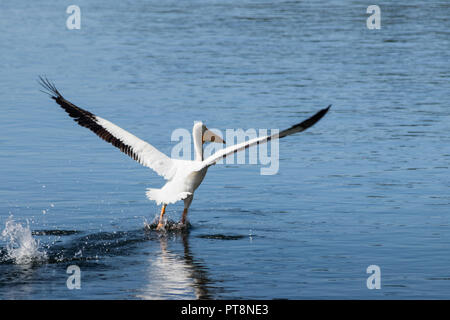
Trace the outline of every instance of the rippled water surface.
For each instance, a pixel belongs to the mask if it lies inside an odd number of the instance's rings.
[[[66,30],[66,3],[43,1],[0,2],[0,130],[0,299],[125,299],[366,298],[450,298],[449,212],[450,204],[450,105],[449,92],[450,4],[446,1],[381,1],[381,30],[367,30],[367,3],[362,1],[102,1],[77,0],[81,10],[81,30]],[[277,175],[260,175],[259,165],[218,165],[210,169],[190,208],[190,230],[159,233],[144,226],[153,222],[160,208],[145,198],[145,188],[163,186],[162,179],[71,121],[59,107],[39,90],[36,78],[45,73],[69,100],[121,126],[170,155],[173,145],[170,134],[177,128],[191,129],[194,120],[203,120],[211,128],[286,128],[330,104],[334,104],[328,115],[309,131],[280,140],[280,167]],[[366,285],[368,265],[381,267],[381,290],[368,290]],[[81,271],[81,290],[69,290],[66,285],[69,265],[77,265]],[[178,221],[183,208],[181,203],[167,207],[169,221]]]

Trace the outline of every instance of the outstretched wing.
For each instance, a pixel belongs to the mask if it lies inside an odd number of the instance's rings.
[[[302,122],[295,125],[276,134],[255,138],[220,150],[215,153],[203,161],[203,167],[213,165],[218,161],[228,156],[238,152],[246,149],[252,146],[268,142],[272,139],[281,138],[296,133],[301,132],[307,129],[312,126],[316,123],[327,113],[331,106],[330,104],[328,107],[321,110],[311,117],[307,119]]]
[[[152,169],[166,179],[170,179],[175,173],[176,167],[172,159],[167,156],[148,143],[142,140],[116,125],[85,110],[76,106],[62,96],[53,84],[46,79],[40,77],[39,82],[46,91],[42,91],[48,94],[62,107],[78,124],[91,130],[101,138],[107,142],[118,148],[123,152],[141,164]]]

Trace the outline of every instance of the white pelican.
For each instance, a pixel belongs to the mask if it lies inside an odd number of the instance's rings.
[[[277,134],[259,137],[222,149],[205,159],[203,157],[203,143],[208,142],[225,143],[222,138],[211,131],[201,122],[196,122],[193,127],[193,140],[195,151],[195,161],[187,160],[173,159],[167,156],[148,143],[110,122],[74,105],[63,97],[53,84],[40,76],[40,83],[51,97],[81,126],[88,128],[104,140],[110,143],[141,164],[152,169],[168,181],[161,189],[149,188],[146,193],[148,198],[162,205],[157,230],[164,228],[163,218],[167,205],[182,200],[184,201],[184,208],[181,219],[182,225],[186,223],[187,213],[193,199],[194,193],[203,180],[209,167],[221,159],[255,145],[266,142],[272,139],[281,138],[298,132],[302,132],[316,123],[327,113],[331,105],[321,110],[311,117]]]

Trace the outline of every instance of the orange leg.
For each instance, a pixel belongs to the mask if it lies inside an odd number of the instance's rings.
[[[187,208],[184,208],[181,220],[181,224],[186,224],[187,220],[187,216],[188,210]]]
[[[156,230],[158,230],[162,229],[164,225],[163,224],[163,217],[165,213],[166,204],[165,203],[162,207],[160,215],[158,224]]]

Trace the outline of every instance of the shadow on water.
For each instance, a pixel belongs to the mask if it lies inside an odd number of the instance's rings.
[[[124,274],[123,270],[117,271],[117,263],[111,263],[110,259],[124,259],[129,262],[140,261],[136,271],[144,274],[144,285],[141,278],[136,284],[136,298],[145,299],[177,298],[182,297],[200,299],[211,299],[213,296],[211,292],[213,282],[209,279],[207,269],[203,264],[194,257],[189,245],[190,225],[186,228],[172,228],[176,224],[162,232],[155,231],[152,226],[130,231],[100,232],[79,236],[81,232],[73,230],[36,230],[31,233],[36,237],[53,237],[59,239],[41,247],[41,253],[45,253],[45,259],[33,260],[21,264],[8,256],[7,249],[0,249],[0,297],[27,298],[29,293],[39,290],[38,286],[45,286],[46,283],[59,282],[55,277],[61,278],[61,282],[68,276],[63,272],[54,272],[59,269],[65,270],[67,266],[74,264],[80,267],[83,272],[109,273],[112,279],[119,273]],[[142,259],[143,254],[149,258]],[[157,243],[156,247],[150,244]]]

